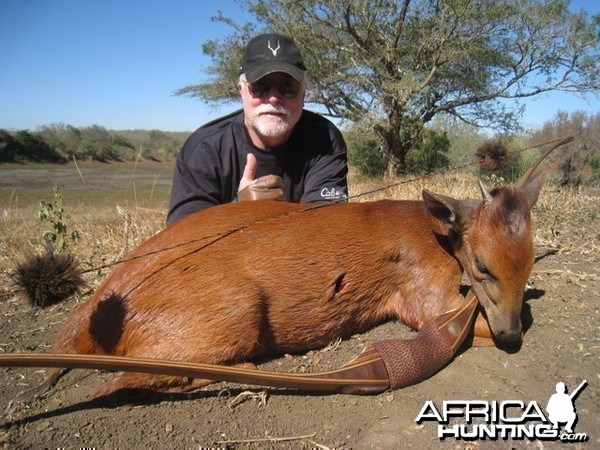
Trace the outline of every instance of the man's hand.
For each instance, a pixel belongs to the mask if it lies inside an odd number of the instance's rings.
[[[255,156],[248,153],[247,162],[240,183],[237,197],[239,201],[248,200],[281,200],[283,196],[284,183],[280,176],[272,175],[268,175],[255,179],[255,176],[258,164]]]

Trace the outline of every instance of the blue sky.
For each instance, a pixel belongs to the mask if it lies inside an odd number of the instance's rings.
[[[211,62],[202,54],[201,47],[205,41],[230,34],[231,30],[228,26],[210,20],[221,9],[226,16],[242,21],[249,18],[233,0],[221,0],[217,2],[186,0],[161,1],[93,0],[0,0],[0,42],[1,56],[0,85],[0,129],[34,129],[38,126],[56,123],[64,123],[79,127],[97,124],[110,129],[159,129],[173,131],[192,131],[205,122],[239,106],[231,103],[216,107],[188,97],[178,97],[172,94],[179,88],[201,81],[204,76],[203,69]],[[554,93],[527,101],[523,124],[534,127],[552,118],[558,110],[583,110],[592,113],[600,112],[597,97],[582,99],[573,95]],[[600,0],[574,0],[571,7],[576,10],[584,9],[593,14],[600,13]]]

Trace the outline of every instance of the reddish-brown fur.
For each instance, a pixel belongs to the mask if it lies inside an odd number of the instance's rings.
[[[459,290],[464,267],[470,277],[491,326],[481,315],[476,324],[475,336],[514,342],[521,334],[520,316],[523,292],[533,261],[529,213],[542,185],[539,177],[517,192],[508,188],[495,193],[492,202],[453,199],[424,192],[425,201],[387,201],[339,204],[306,210],[307,205],[264,201],[235,203],[214,207],[178,221],[144,243],[110,273],[92,298],[73,311],[58,335],[53,351],[134,356],[218,364],[242,364],[260,355],[307,350],[369,328],[393,317],[417,329],[431,317],[461,305],[464,299]],[[120,374],[97,393],[102,396],[123,388],[143,388],[183,390],[199,386],[204,382],[143,374]],[[477,266],[488,268],[491,275],[479,271]]]

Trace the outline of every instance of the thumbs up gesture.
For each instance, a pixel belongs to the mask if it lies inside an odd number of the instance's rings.
[[[268,175],[254,179],[258,167],[258,163],[254,155],[248,153],[247,162],[239,185],[237,198],[239,201],[248,200],[281,200],[283,196],[284,183],[281,177],[274,175]]]

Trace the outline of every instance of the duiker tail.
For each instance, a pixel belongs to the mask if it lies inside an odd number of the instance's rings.
[[[82,276],[82,272],[76,258],[69,254],[55,253],[53,247],[47,245],[45,250],[42,254],[31,255],[23,262],[18,264],[11,276],[14,284],[18,287],[21,294],[32,306],[47,307],[59,303],[82,290],[86,284]]]

